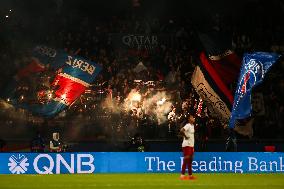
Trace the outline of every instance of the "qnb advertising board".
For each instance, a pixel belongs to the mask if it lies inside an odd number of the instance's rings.
[[[44,153],[40,154],[36,153],[0,153],[0,174],[65,174],[84,173],[88,174],[101,173],[161,173],[180,172],[183,159],[182,154],[177,152],[153,153],[123,153],[109,152],[89,153]],[[203,173],[215,173],[219,172],[232,173],[284,173],[284,162],[283,153],[221,153],[209,152],[200,153],[196,152],[192,167],[194,172]]]

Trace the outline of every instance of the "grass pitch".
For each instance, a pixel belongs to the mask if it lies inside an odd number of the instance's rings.
[[[11,188],[32,189],[38,188],[41,189],[87,189],[91,188],[122,189],[181,189],[185,188],[192,189],[198,188],[211,189],[211,188],[218,189],[224,188],[233,189],[260,189],[264,188],[271,189],[280,189],[284,188],[284,174],[194,174],[198,178],[195,180],[189,180],[183,181],[179,180],[179,174],[103,174],[73,175],[67,174],[69,175],[0,175],[0,188],[7,189]]]

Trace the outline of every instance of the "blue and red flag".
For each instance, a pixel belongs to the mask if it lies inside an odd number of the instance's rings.
[[[260,52],[256,52],[251,54],[245,54],[243,58],[243,63],[241,69],[240,75],[237,88],[235,93],[234,102],[231,114],[229,125],[230,128],[234,128],[236,120],[240,119],[244,119],[250,117],[252,112],[251,96],[252,90],[255,86],[259,85],[263,80],[265,76],[273,65],[276,63],[280,56],[280,55],[274,53]]]
[[[90,85],[95,79],[98,74],[101,70],[101,67],[95,63],[91,61],[86,60],[80,57],[69,56],[65,52],[52,49],[41,46],[34,48],[32,62],[16,74],[15,79],[9,87],[8,94],[10,94],[3,97],[10,98],[10,103],[17,107],[24,108],[29,110],[33,113],[38,115],[47,117],[54,116],[63,110],[74,102]],[[14,99],[14,92],[16,91],[11,90],[16,83],[20,80],[26,77],[30,77],[34,74],[46,71],[48,69],[57,70],[57,74],[49,89],[43,90],[38,92],[38,96],[48,95],[48,100],[42,103],[31,103],[27,102],[19,103],[19,101]]]
[[[60,112],[64,109],[72,104],[90,85],[95,79],[95,78],[101,70],[101,67],[93,62],[82,59],[84,58],[69,56],[69,55],[60,60],[65,63],[61,72],[57,74],[52,84],[52,88],[51,92],[52,94],[52,98],[48,103],[44,104],[29,105],[27,108],[34,113],[40,115],[48,117],[53,116]]]

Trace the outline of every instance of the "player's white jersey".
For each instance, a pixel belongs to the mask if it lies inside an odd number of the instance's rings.
[[[182,147],[191,146],[189,147],[194,147],[194,134],[195,130],[194,129],[194,125],[189,123],[188,123],[183,127],[185,131],[184,130],[185,136],[188,138],[186,139],[185,137],[183,138]]]

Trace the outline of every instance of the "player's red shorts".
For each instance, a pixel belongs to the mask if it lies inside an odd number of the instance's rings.
[[[194,152],[194,147],[186,146],[187,147],[182,147],[184,157],[185,156],[193,156]]]

